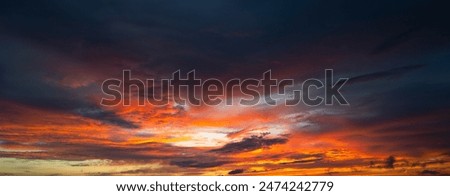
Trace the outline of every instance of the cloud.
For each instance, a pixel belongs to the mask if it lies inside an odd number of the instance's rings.
[[[424,170],[420,172],[419,175],[428,176],[434,176],[441,175],[441,173],[437,171],[431,170]]]
[[[2,156],[32,160],[76,160],[99,159],[111,160],[112,164],[138,164],[154,163],[168,169],[165,174],[207,173],[238,174],[241,168],[270,172],[286,169],[299,174],[335,168],[365,167],[371,155],[380,167],[397,167],[387,172],[394,172],[404,163],[382,159],[391,154],[425,157],[449,151],[448,135],[449,91],[448,63],[449,29],[447,7],[434,2],[416,2],[404,1],[395,6],[386,0],[369,3],[361,1],[348,3],[336,2],[320,3],[305,1],[264,3],[247,1],[207,1],[199,3],[138,1],[131,4],[124,1],[99,2],[54,0],[43,2],[31,1],[26,3],[12,2],[0,7],[0,99],[0,144]],[[350,78],[347,84],[357,84],[344,89],[352,99],[347,107],[323,106],[324,112],[308,114],[308,107],[264,107],[260,109],[235,107],[169,107],[162,108],[133,107],[102,108],[97,100],[102,94],[99,86],[103,80],[121,75],[123,69],[132,69],[136,77],[153,77],[158,80],[179,69],[184,73],[196,69],[200,78],[245,78],[257,76],[270,68],[279,79],[295,78],[302,79],[324,73],[322,69],[331,67],[342,76],[344,71],[363,73]],[[159,174],[150,168],[127,168],[128,173]],[[263,125],[273,135],[252,136],[266,129],[251,129]],[[287,119],[279,118],[287,113],[307,113]],[[172,146],[185,142],[197,147]],[[208,128],[208,135],[195,131]],[[344,149],[339,154],[331,149]],[[392,64],[407,66],[392,68]],[[416,176],[423,168],[413,171]],[[431,171],[446,172],[426,167]],[[118,170],[113,175],[123,174]],[[204,147],[212,143],[215,147]],[[394,157],[401,161],[405,157]],[[346,153],[353,150],[360,153]]]
[[[227,173],[230,175],[240,174],[244,172],[244,169],[237,169],[233,170]]]
[[[386,40],[376,47],[375,47],[371,53],[372,54],[380,54],[386,52],[399,45],[407,41],[411,38],[413,33],[419,30],[421,28],[411,28],[401,33],[391,37],[387,38]]]
[[[237,153],[251,151],[267,147],[278,144],[283,144],[287,142],[289,140],[286,138],[265,138],[265,135],[257,136],[253,135],[253,136],[247,138],[243,138],[241,141],[229,143],[218,149],[211,150],[211,152],[228,153]]]
[[[419,64],[415,65],[411,65],[399,67],[383,71],[375,72],[361,75],[352,77],[347,81],[347,84],[352,84],[365,82],[383,79],[390,78],[398,77],[409,72],[425,67],[426,66],[422,64]]]
[[[390,156],[386,159],[385,163],[385,167],[388,168],[394,168],[394,164],[396,161],[395,157],[394,156]]]
[[[233,132],[228,133],[227,136],[228,137],[234,139],[232,138],[236,138],[242,135],[251,131],[253,129],[246,128],[244,129],[243,129]]]
[[[124,119],[113,112],[105,110],[92,100],[93,93],[91,89],[95,85],[84,88],[69,88],[53,81],[62,74],[47,64],[52,64],[60,58],[64,59],[67,57],[61,56],[54,51],[47,51],[42,48],[33,48],[36,46],[28,45],[24,42],[13,40],[9,40],[4,43],[4,48],[0,49],[0,81],[3,85],[0,89],[0,99],[40,108],[44,110],[51,110],[78,115],[126,128],[137,128],[138,126],[132,122]],[[99,87],[97,93],[101,93]]]
[[[293,154],[288,157],[294,159],[294,161],[285,162],[279,163],[283,165],[288,164],[310,164],[317,163],[325,158],[325,155],[322,153],[316,153],[312,154]]]
[[[84,108],[79,108],[75,109],[75,113],[85,117],[98,120],[108,124],[110,124],[118,126],[125,128],[131,128],[129,129],[139,128],[139,126],[132,122],[126,120],[120,117],[113,112],[111,111],[106,111],[97,107],[82,107]]]
[[[197,157],[193,158],[183,158],[183,160],[176,160],[169,162],[173,165],[175,165],[181,167],[185,167],[202,168],[206,168],[217,167],[225,164],[230,163],[230,161],[218,160],[213,160],[216,158],[212,157],[206,157],[208,158],[200,157]]]

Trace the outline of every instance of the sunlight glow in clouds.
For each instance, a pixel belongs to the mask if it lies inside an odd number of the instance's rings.
[[[0,9],[0,175],[450,175],[450,120],[450,83],[449,68],[450,32],[447,7],[440,2],[431,0],[407,1],[335,1],[324,3],[313,1],[273,1],[267,4],[256,1],[206,1],[193,3],[157,1],[119,2],[59,1],[10,2]],[[291,106],[260,104],[253,106],[231,105],[204,106],[180,105],[172,102],[163,106],[146,105],[138,106],[136,102],[139,92],[133,87],[131,93],[131,106],[106,107],[99,104],[102,97],[101,85],[107,78],[120,78],[124,70],[132,70],[134,77],[141,79],[150,77],[158,80],[170,77],[177,69],[184,73],[196,69],[199,79],[216,78],[224,82],[234,78],[256,78],[266,71],[271,70],[274,78],[302,81],[308,78],[322,78],[325,69],[335,69],[335,78],[350,78],[342,90],[350,105]],[[281,102],[288,97],[291,89],[286,96],[273,96]],[[243,95],[236,93],[236,101]]]

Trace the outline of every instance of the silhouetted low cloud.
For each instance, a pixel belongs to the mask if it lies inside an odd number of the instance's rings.
[[[244,169],[237,169],[233,170],[227,173],[230,175],[240,174],[244,172]]]
[[[175,165],[180,167],[184,167],[203,168],[208,168],[215,167],[223,165],[227,163],[229,163],[229,161],[215,160],[214,159],[216,158],[210,157],[209,160],[203,160],[200,158],[191,159],[185,160],[177,160],[169,162],[173,165]]]
[[[48,70],[39,69],[39,64],[44,62],[38,62],[39,59],[34,59],[32,54],[28,54],[24,51],[22,55],[27,56],[29,61],[36,61],[36,67],[26,65],[22,65],[16,60],[11,60],[6,64],[0,63],[0,81],[2,85],[0,89],[0,100],[9,100],[18,103],[51,111],[55,111],[73,114],[100,121],[106,124],[110,124],[126,128],[138,128],[138,125],[121,117],[114,112],[105,110],[90,99],[86,95],[85,89],[69,88],[60,85],[54,82],[49,82],[48,75],[56,75]],[[8,69],[9,64],[20,64]],[[13,47],[15,44],[11,44],[7,47]],[[14,52],[21,52],[19,50]]]
[[[374,49],[372,52],[372,54],[379,54],[385,52],[386,52],[399,45],[407,41],[409,41],[408,40],[414,32],[415,32],[420,28],[412,28],[394,36],[388,38]]]
[[[271,146],[277,144],[283,144],[287,142],[289,140],[286,138],[267,138],[266,139],[264,135],[260,136],[250,136],[252,137],[242,139],[242,141],[237,142],[229,143],[218,149],[211,150],[213,151],[211,152],[228,153],[236,153],[249,151],[256,150],[262,148]]]

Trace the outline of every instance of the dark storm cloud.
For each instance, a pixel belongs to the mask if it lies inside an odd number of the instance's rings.
[[[97,107],[91,107],[93,106],[89,107],[85,107],[77,108],[75,109],[75,113],[89,118],[94,119],[110,124],[119,126],[125,128],[138,128],[139,126],[135,124],[120,117],[113,112],[109,111],[106,111]]]
[[[367,143],[369,151],[398,151],[419,154],[418,149],[448,149],[448,124],[444,124],[450,103],[448,67],[449,59],[441,57],[448,54],[450,30],[447,7],[439,1],[418,0],[410,1],[324,1],[320,0],[300,1],[92,1],[83,0],[75,1],[55,0],[51,1],[9,1],[1,4],[0,13],[0,98],[45,109],[67,112],[126,128],[137,128],[137,124],[99,107],[88,98],[92,95],[99,95],[98,82],[121,73],[123,67],[132,68],[133,72],[163,77],[179,69],[185,71],[195,69],[199,71],[201,77],[239,77],[258,76],[268,69],[294,77],[322,73],[324,68],[333,68],[341,75],[348,75],[344,72],[369,73],[350,78],[351,87],[346,91],[350,105],[335,114],[321,114],[304,119],[311,123],[311,134],[339,131],[347,127],[358,128],[360,135],[344,137]],[[162,161],[183,168],[209,168],[227,164],[228,160],[217,157],[234,153],[245,152],[286,143],[288,139],[255,136],[206,152],[160,144],[154,144],[118,146],[112,145],[50,143],[40,147],[52,151],[35,153],[23,152],[2,152],[4,156],[15,157],[51,159],[57,158],[82,160],[93,158],[133,161]],[[300,167],[340,167],[366,164],[366,160],[356,160],[328,163],[320,155],[308,157],[299,154],[291,164]],[[93,77],[92,84],[78,88],[70,88],[60,83],[61,79],[69,76],[81,80],[86,75]],[[384,136],[366,136],[364,130],[370,127],[406,119],[405,124],[377,129],[385,132]],[[423,115],[430,114],[445,116],[426,123],[421,122]],[[209,155],[184,156],[173,153],[186,151]],[[421,129],[414,129],[405,125],[411,124]],[[177,114],[188,113],[180,108]],[[385,70],[376,72],[368,70]]]
[[[289,140],[286,138],[265,138],[265,136],[251,136],[253,137],[243,138],[241,141],[237,142],[229,143],[218,149],[211,150],[211,152],[228,153],[237,153],[250,151],[255,150],[266,147],[269,147],[273,145],[286,143]]]

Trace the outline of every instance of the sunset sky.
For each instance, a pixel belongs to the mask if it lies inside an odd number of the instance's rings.
[[[450,31],[448,7],[438,1],[422,0],[394,1],[381,0],[376,2],[307,0],[301,1],[105,1],[54,1],[19,1],[1,2],[0,15],[0,175],[450,175]],[[271,70],[274,78],[293,79],[299,83],[309,78],[323,79],[325,69],[333,69],[336,77],[350,78],[341,91],[350,105],[291,106],[259,104],[255,106],[227,105],[209,106],[180,105],[173,102],[165,106],[138,106],[133,98],[131,106],[102,107],[99,102],[104,96],[101,90],[101,83],[110,78],[121,78],[123,69],[132,70],[133,77],[143,79],[159,79],[170,78],[173,72],[179,70],[184,74],[194,69],[199,79],[217,78],[223,81],[233,78],[260,78],[265,71]]]

